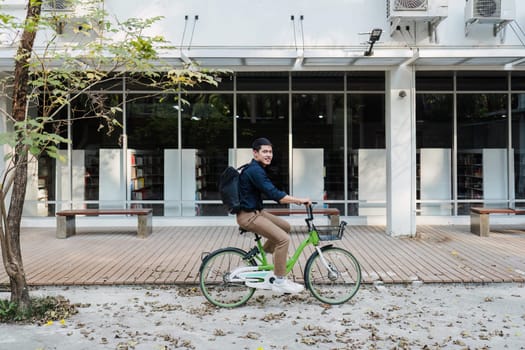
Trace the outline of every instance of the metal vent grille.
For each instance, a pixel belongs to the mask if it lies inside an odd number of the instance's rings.
[[[473,7],[474,5],[474,16],[479,17],[501,17],[501,0],[474,0]]]
[[[399,11],[413,10],[426,11],[428,7],[428,0],[395,0],[394,5],[394,10]]]

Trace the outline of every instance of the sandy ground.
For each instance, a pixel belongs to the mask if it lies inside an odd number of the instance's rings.
[[[246,306],[234,309],[218,309],[207,303],[197,288],[183,287],[51,287],[32,289],[32,295],[62,295],[74,303],[82,303],[79,313],[62,323],[58,322],[46,326],[0,324],[0,350],[47,349],[231,349],[265,350],[276,349],[525,349],[525,286],[518,284],[493,284],[489,285],[365,285],[350,302],[341,306],[329,306],[320,304],[306,291],[296,296],[280,296],[268,291],[258,291]],[[9,298],[8,293],[0,293],[0,299]]]

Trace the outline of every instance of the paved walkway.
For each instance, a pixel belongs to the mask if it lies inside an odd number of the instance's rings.
[[[78,235],[65,239],[55,239],[55,228],[24,228],[21,235],[22,252],[29,285],[97,285],[196,284],[201,255],[220,247],[235,246],[248,249],[254,244],[251,234],[241,236],[233,225],[208,227],[154,227],[153,234],[146,239],[138,239],[132,228],[78,228]],[[364,282],[407,283],[418,281],[429,283],[466,283],[525,282],[525,233],[508,227],[494,226],[490,237],[479,237],[470,233],[468,226],[418,226],[418,238],[393,238],[386,235],[383,226],[349,226],[343,240],[332,243],[352,251],[362,265]],[[303,256],[293,273],[297,280],[302,281],[302,269],[309,253]],[[304,237],[303,233],[293,232],[293,246],[297,246]],[[0,269],[0,285],[8,285],[8,280],[5,271]]]

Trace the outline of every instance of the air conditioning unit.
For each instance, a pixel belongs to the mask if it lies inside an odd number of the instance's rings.
[[[466,23],[497,23],[505,21],[513,21],[516,17],[515,0],[466,0],[465,9],[465,19]]]
[[[387,0],[387,18],[391,21],[395,19],[408,20],[414,21],[415,20],[429,21],[437,17],[447,17],[448,13],[448,0]]]
[[[424,22],[428,23],[428,35],[431,41],[437,41],[437,27],[448,15],[448,0],[387,0],[387,16],[390,26],[390,35],[392,36],[403,28],[407,28],[416,23]],[[402,24],[409,24],[408,27]],[[408,33],[412,36],[412,31]]]
[[[51,12],[72,11],[73,9],[73,5],[72,0],[44,0],[42,3],[42,11]]]

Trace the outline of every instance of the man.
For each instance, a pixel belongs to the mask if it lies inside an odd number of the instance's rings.
[[[286,279],[286,263],[290,241],[290,235],[291,225],[286,221],[263,210],[262,194],[271,199],[281,204],[311,204],[311,200],[307,198],[298,198],[291,196],[276,188],[267,175],[265,168],[271,163],[273,156],[273,148],[271,142],[265,138],[258,138],[252,143],[253,159],[240,175],[239,188],[241,209],[237,216],[237,222],[242,228],[258,234],[267,239],[263,247],[265,252],[273,254],[275,280],[272,286],[272,291],[283,293],[298,293],[303,290],[303,286]]]

